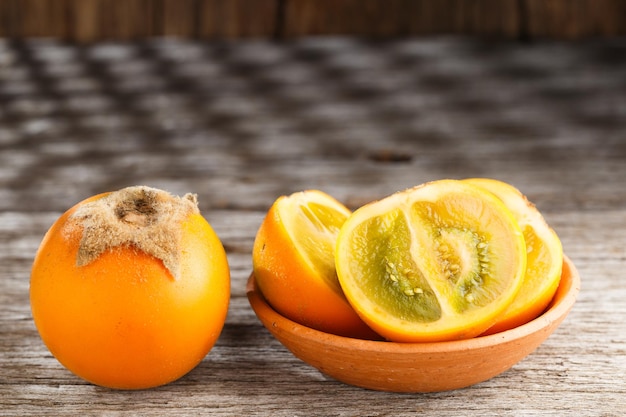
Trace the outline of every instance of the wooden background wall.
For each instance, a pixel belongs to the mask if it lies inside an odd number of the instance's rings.
[[[83,42],[107,39],[131,39],[153,36],[176,36],[206,38],[222,38],[263,37],[286,38],[310,35],[349,34],[377,37],[453,33],[494,36],[512,38],[533,38],[542,37],[576,39],[593,36],[613,36],[626,34],[626,0],[0,0],[0,37],[14,38],[43,36]]]

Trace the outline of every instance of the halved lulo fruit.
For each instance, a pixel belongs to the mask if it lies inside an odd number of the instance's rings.
[[[391,341],[404,342],[430,342],[469,338],[479,335],[495,324],[500,314],[512,303],[522,283],[526,268],[526,247],[523,234],[513,215],[501,200],[483,188],[457,180],[440,180],[423,184],[361,207],[348,218],[340,230],[335,251],[335,263],[340,284],[349,302],[363,320],[380,335]]]
[[[334,254],[337,236],[340,228],[351,213],[349,209],[326,193],[316,190],[307,190],[278,198],[270,208],[257,233],[253,248],[253,268],[256,281],[264,297],[275,310],[294,321],[322,331],[339,335],[367,339],[381,339],[360,318],[352,308],[345,297],[336,276]]]
[[[527,267],[520,291],[509,307],[499,316],[497,322],[484,334],[491,334],[507,330],[523,324],[533,319],[543,312],[552,299],[558,287],[562,271],[563,257],[562,245],[558,236],[549,226],[537,208],[516,188],[509,184],[498,180],[487,178],[471,178],[463,181],[471,184],[482,187],[496,195],[511,211],[522,231],[525,239],[527,250]]]

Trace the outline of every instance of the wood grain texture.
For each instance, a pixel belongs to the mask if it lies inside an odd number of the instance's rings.
[[[81,42],[92,42],[98,40],[102,35],[101,28],[101,12],[102,0],[71,0],[71,5],[68,20],[68,25],[72,34],[68,38]]]
[[[345,37],[295,40],[281,43],[253,40],[232,43],[174,39],[78,45],[50,40],[0,44],[0,416],[198,416],[410,416],[418,414],[437,416],[619,416],[626,405],[626,291],[624,284],[626,227],[626,83],[626,43],[618,40],[577,42],[493,42],[445,37],[372,42]],[[322,189],[352,208],[430,179],[490,176],[515,184],[535,203],[561,238],[565,252],[579,269],[583,285],[578,301],[564,323],[536,351],[502,375],[467,389],[431,394],[399,394],[367,391],[334,381],[294,357],[264,329],[247,302],[244,285],[251,271],[251,253],[255,234],[269,206],[279,195],[310,188]],[[194,370],[176,382],[160,388],[136,392],[114,391],[93,386],[68,373],[43,346],[32,321],[28,294],[31,263],[45,231],[61,213],[85,196],[142,183],[178,194],[197,192],[201,210],[223,241],[231,268],[232,295],[228,318],[217,345]]]
[[[153,36],[161,32],[161,28],[155,28],[155,15],[159,5],[152,0],[129,0],[113,2],[105,0],[100,4],[100,32],[103,39],[118,39],[123,40],[143,38]]]
[[[202,0],[198,5],[197,13],[199,17],[198,26],[198,36],[205,38],[218,38],[227,39],[257,37],[272,37],[276,33],[278,0]]]
[[[166,36],[175,36],[192,37],[196,35],[198,22],[197,0],[163,0],[162,5],[162,20],[163,34]]]
[[[82,42],[101,40],[122,40],[159,36],[232,39],[255,37],[280,39],[316,35],[355,35],[380,38],[437,34],[461,34],[508,38],[556,38],[577,39],[595,36],[613,37],[626,34],[626,5],[620,0],[352,0],[61,0],[0,0],[0,36],[19,38],[32,37],[53,37]]]
[[[13,13],[12,19],[15,19],[12,25],[14,30],[26,37],[67,37],[68,33],[67,18],[66,14],[68,9],[68,4],[66,0],[53,1],[47,0],[22,0],[9,6]]]
[[[528,15],[528,25],[529,35],[533,37],[560,37],[574,39],[593,36],[613,36],[624,33],[626,22],[626,3],[619,0],[576,0],[572,1],[558,0],[527,0],[525,5]]]
[[[366,36],[402,36],[419,34],[450,33],[514,36],[518,33],[519,21],[517,0],[496,1],[492,0],[448,0],[435,2],[426,0],[396,0],[388,1],[370,0],[366,1],[346,0],[338,2],[329,0],[289,0],[286,4],[284,32],[286,36],[301,36],[315,34],[350,34]]]

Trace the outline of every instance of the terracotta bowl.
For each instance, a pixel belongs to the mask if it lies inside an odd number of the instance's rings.
[[[294,322],[279,314],[268,305],[258,288],[252,274],[247,285],[247,295],[252,308],[265,327],[286,347],[297,357],[330,377],[348,384],[368,389],[398,392],[429,392],[459,389],[487,380],[507,370],[536,349],[543,341],[549,337],[565,318],[573,306],[580,288],[580,277],[571,261],[565,257],[561,282],[553,300],[544,313],[534,320],[516,328],[499,333],[465,340],[430,343],[400,343],[354,339],[321,332]]]

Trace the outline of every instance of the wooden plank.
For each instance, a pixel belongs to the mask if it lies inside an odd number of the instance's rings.
[[[284,36],[288,38],[313,35],[350,35],[380,37],[439,34],[457,34],[486,35],[514,38],[520,36],[529,37],[578,38],[594,36],[613,36],[626,34],[626,2],[618,0],[358,0],[0,0],[0,37],[58,37],[81,41],[93,41],[101,39],[132,39],[151,36],[175,36],[213,38],[230,38]]]
[[[127,40],[159,35],[159,29],[157,23],[159,9],[156,0],[65,0],[69,2],[68,9],[69,20],[68,25],[70,39],[80,42],[90,42],[102,40]]]
[[[0,0],[0,37],[10,37],[15,36],[16,28],[14,15],[15,16],[17,5],[16,0]]]
[[[152,0],[103,0],[100,10],[102,14],[101,29],[104,38],[123,39],[135,39],[154,35],[159,33],[155,27],[155,12],[156,3]]]
[[[70,39],[81,42],[88,42],[97,41],[101,36],[101,29],[100,24],[102,0],[70,0]]]
[[[470,34],[489,35],[511,37],[518,37],[520,28],[520,20],[518,0],[484,0],[464,1],[462,0],[455,5],[463,11],[463,21],[462,32]]]
[[[161,26],[159,32],[166,36],[173,36],[192,37],[196,35],[198,31],[198,4],[197,0],[162,0],[162,9]]]
[[[626,34],[626,2],[619,0],[525,0],[526,11],[528,18],[528,33],[530,37],[535,38],[539,37],[568,38],[573,39],[594,36],[613,36]]]
[[[339,1],[327,0],[288,0],[286,4],[284,32],[286,36],[301,36],[313,34],[323,35],[328,34],[351,34],[371,36],[398,36],[418,34],[449,33],[468,33],[516,36],[519,26],[517,0],[443,0],[439,1],[425,0],[346,0]]]
[[[418,0],[408,5],[406,14],[409,21],[410,33],[420,35],[424,34],[443,33],[461,33],[464,22],[464,17],[463,13],[464,7],[462,3],[459,5],[457,0],[443,0],[439,2],[430,2],[426,0]]]
[[[377,0],[345,0],[341,1],[325,0],[287,0],[285,4],[285,19],[283,32],[286,37],[292,37],[308,35],[348,34],[361,35],[393,35],[408,31],[407,21],[403,21],[408,15],[402,12],[404,7],[410,6],[410,1],[400,0],[381,1]]]
[[[14,29],[14,36],[25,37],[59,37],[63,38],[67,36],[68,24],[68,5],[66,0],[20,0],[13,9]]]
[[[274,35],[276,31],[277,17],[279,0],[199,0],[198,13],[199,13],[198,36],[205,38],[223,38],[270,37]]]

